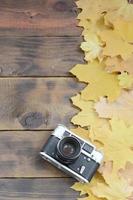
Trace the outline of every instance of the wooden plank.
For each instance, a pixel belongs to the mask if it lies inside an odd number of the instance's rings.
[[[21,131],[1,131],[0,134],[0,178],[15,177],[67,177],[67,175],[54,167],[50,164],[42,159],[39,154],[40,151],[47,140],[51,133],[51,131],[25,131],[27,132]]]
[[[30,36],[37,35],[43,36],[50,35],[48,36],[71,35],[79,35],[79,30],[76,26],[78,22],[76,21],[77,11],[76,5],[74,0],[66,0],[68,1],[62,0],[34,0],[30,1],[24,0],[23,1],[19,0],[1,0],[0,3],[0,35],[22,35],[22,36],[26,35]]]
[[[69,98],[74,95],[83,88],[82,84],[77,82],[74,78],[1,78],[0,81],[0,130],[22,130],[26,129],[30,130],[45,129],[53,129],[58,123],[62,123],[69,127],[70,125],[70,120],[74,114],[78,112],[78,110],[73,108]]]
[[[79,46],[81,41],[80,37],[0,37],[0,76],[70,76],[69,70],[76,64],[83,62],[83,54],[79,50]]]
[[[58,199],[67,200],[75,200],[79,195],[78,196],[78,192],[73,191],[70,187],[73,183],[73,180],[69,178],[61,179],[53,179],[55,178],[51,179],[6,179],[1,179],[0,182],[0,200],[5,200],[3,199],[10,200],[29,200],[33,199],[37,200],[41,199],[50,200],[60,200]]]

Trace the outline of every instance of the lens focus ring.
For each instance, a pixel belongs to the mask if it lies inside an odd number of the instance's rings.
[[[70,163],[74,161],[79,157],[81,150],[81,146],[79,141],[75,137],[71,137],[70,136],[66,137],[59,141],[57,145],[57,155],[60,161],[61,162],[66,163]]]

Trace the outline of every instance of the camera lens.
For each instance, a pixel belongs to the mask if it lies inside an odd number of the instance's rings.
[[[73,144],[67,143],[63,146],[62,151],[65,156],[70,156],[74,154],[75,150],[75,148]]]
[[[57,155],[60,161],[64,163],[70,163],[77,159],[79,156],[81,151],[81,147],[80,143],[77,138],[72,137],[68,136],[70,137],[66,137],[59,141],[57,145]]]

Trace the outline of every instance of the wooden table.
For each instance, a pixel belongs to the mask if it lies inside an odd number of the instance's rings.
[[[79,49],[81,40],[80,35],[80,28],[76,27],[76,8],[74,0],[0,0],[0,200],[23,199],[21,200],[39,199],[58,200],[56,199],[69,200],[75,200],[79,194],[70,189],[74,180],[41,159],[38,154],[41,148],[52,131],[58,123],[62,123],[69,127],[71,117],[79,111],[73,107],[69,99],[79,91],[83,86],[77,82],[75,78],[68,71],[77,63],[83,62],[83,56]]]

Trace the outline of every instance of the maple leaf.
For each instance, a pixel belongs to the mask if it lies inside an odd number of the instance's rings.
[[[105,47],[103,49],[103,53],[102,51],[103,56],[108,56],[112,57],[119,56],[119,55],[125,60],[129,58],[133,52],[133,45],[130,44],[123,40],[118,33],[114,30],[105,30],[101,32],[100,31],[99,35],[102,41],[105,42]]]
[[[94,25],[90,20],[85,19],[81,20],[80,19],[78,26],[82,27],[85,29],[82,31],[82,35],[88,37],[86,36],[90,35],[90,32],[94,34],[94,35],[98,35],[98,33],[104,30],[108,30],[109,28],[109,27],[105,25],[104,21],[104,17],[100,17]]]
[[[108,57],[105,62],[106,63],[106,67],[105,69],[109,72],[128,72],[129,74],[133,74],[133,55],[128,59],[124,61],[125,60],[123,60],[119,57],[112,57],[114,58]]]
[[[105,162],[111,161],[113,162],[112,177],[116,174],[118,173],[119,169],[124,169],[127,162],[129,162],[133,163],[133,150],[132,152],[133,144],[133,126],[131,126],[127,127],[123,121],[115,120],[117,119],[111,119],[110,122],[111,129],[106,130],[106,132],[104,132],[104,128],[102,131],[98,132],[95,133],[95,140],[97,140],[103,143],[105,145],[103,146],[105,157]],[[107,176],[104,177],[107,183]],[[101,133],[101,134],[98,133],[102,132]],[[110,177],[109,178],[110,180]]]
[[[90,83],[81,93],[82,98],[85,100],[93,100],[95,101],[99,99],[99,97],[103,96],[107,96],[109,101],[113,101],[119,96],[120,92],[120,87],[118,83],[117,75],[115,74],[110,74],[105,71],[105,64],[102,62],[100,63],[96,60],[91,63],[85,64],[79,64],[74,67],[71,71],[74,75],[76,75],[79,80],[82,81],[89,83]]]
[[[82,42],[81,44],[81,48],[84,52],[85,50],[85,60],[90,61],[92,61],[99,56],[102,49],[102,44],[99,39],[97,35],[90,31],[88,31],[87,34],[84,35],[85,42]]]
[[[90,183],[84,183],[76,182],[71,188],[77,191],[80,191],[80,196],[86,194],[90,195],[86,198],[84,199],[86,200],[90,200],[88,199],[95,200],[99,200],[101,199],[97,197],[92,193],[91,188],[96,185],[97,182],[102,183],[104,183],[104,181],[101,176],[97,173],[93,178]]]
[[[127,72],[123,72],[122,74],[118,75],[119,84],[122,88],[127,89],[131,89],[133,86],[133,75],[128,74]]]
[[[72,121],[72,123],[76,125],[80,125],[82,127],[88,126],[95,127],[108,126],[108,123],[106,119],[100,119],[94,109],[94,102],[90,101],[86,101],[82,100],[80,95],[78,93],[78,95],[71,98],[74,105],[80,108],[81,110],[77,115],[73,117],[71,121]]]
[[[86,140],[90,141],[91,139],[89,136],[90,132],[89,134],[89,131],[80,127],[76,128],[70,130],[73,132],[80,137],[81,137]]]
[[[125,169],[120,170],[120,176],[121,176],[126,179],[129,184],[129,185],[133,186],[133,164],[128,162],[127,163]]]
[[[114,23],[116,19],[120,19],[124,21],[133,21],[133,5],[128,3],[128,1],[126,0],[122,0],[119,2],[119,6],[116,9],[109,12],[105,15],[105,18],[106,24],[111,23],[113,24]]]
[[[133,21],[125,21],[121,19],[118,19],[113,22],[114,30],[119,34],[122,39],[130,43],[132,43],[133,41]],[[133,6],[132,8],[132,13],[133,11]]]
[[[89,129],[86,129],[79,127],[77,128],[71,129],[71,131],[75,133],[75,134],[89,142],[91,141],[92,143],[93,141],[93,143],[96,147],[100,149],[103,145],[102,144],[101,142],[95,141],[94,141],[93,134],[91,134],[90,130],[92,129],[87,130]],[[108,124],[107,125],[105,122],[104,127],[105,125],[109,127]]]
[[[80,0],[76,2],[77,6],[82,9],[81,13],[78,15],[78,19],[88,19],[95,23],[103,14],[104,16],[104,12],[110,11],[115,9],[119,8],[119,7],[121,0],[111,0],[109,4],[108,1],[109,0],[99,0],[95,1],[91,0]]]
[[[92,193],[96,196],[100,198],[105,198],[109,200],[127,200],[128,197],[130,197],[133,191],[133,187],[129,186],[126,181],[127,180],[116,178],[118,179],[112,180],[111,178],[109,182],[108,180],[108,184],[104,183],[98,183],[97,181],[96,185],[91,188]]]
[[[95,107],[97,114],[98,112],[99,117],[106,118],[110,119],[114,117],[121,120],[125,121],[127,125],[132,125],[133,123],[133,90],[129,91],[122,91],[121,95],[120,96],[116,101],[111,103],[106,100],[108,99],[104,98],[101,98],[100,101],[96,103],[94,107]]]

